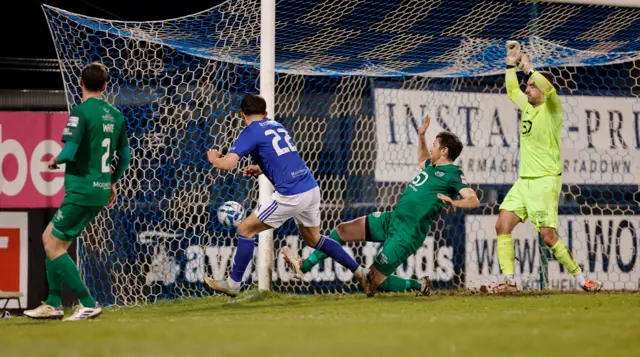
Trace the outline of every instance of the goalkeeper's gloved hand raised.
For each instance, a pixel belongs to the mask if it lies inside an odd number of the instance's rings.
[[[523,73],[527,75],[531,75],[533,71],[533,67],[529,62],[529,56],[525,53],[526,54],[522,54],[517,64],[517,66]]]
[[[506,60],[506,64],[509,66],[516,66],[518,63],[522,55],[520,51],[520,44],[516,41],[507,41],[506,44],[507,53]]]

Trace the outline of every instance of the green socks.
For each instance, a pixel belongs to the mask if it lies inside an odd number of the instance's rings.
[[[380,290],[387,292],[400,292],[410,290],[420,290],[421,286],[418,280],[410,279],[405,279],[391,274],[380,286]],[[307,258],[303,260],[301,267],[302,272],[305,273],[309,272],[314,266],[328,257],[327,255],[319,250],[314,250],[314,252]],[[341,245],[346,244],[340,237],[335,229],[330,234],[329,238],[337,242]]]
[[[66,253],[51,261],[51,265],[53,269],[61,279],[61,281],[67,284],[78,298],[84,307],[96,307],[96,302],[91,296],[87,287],[84,283],[75,264],[69,255]]]
[[[61,279],[54,269],[51,261],[47,256],[45,260],[46,274],[49,287],[49,294],[46,301],[46,304],[56,308],[62,304],[61,299],[62,281]]]
[[[506,234],[502,235],[497,235],[497,251],[499,262],[500,267],[503,275],[513,277],[515,270],[515,249],[513,239],[511,234]]]
[[[383,282],[380,286],[380,291],[391,292],[402,292],[408,290],[421,290],[421,285],[418,280],[410,279],[405,279],[394,275],[390,275]]]
[[[552,252],[557,259],[565,268],[570,273],[575,276],[580,273],[581,273],[581,269],[574,258],[571,253],[562,240],[558,239],[556,243],[550,248]]]
[[[301,270],[304,274],[308,272],[316,265],[320,262],[329,257],[328,255],[316,249],[308,258],[304,259],[302,263]],[[344,245],[344,241],[340,237],[335,229],[330,233],[329,238],[339,243],[340,245]]]

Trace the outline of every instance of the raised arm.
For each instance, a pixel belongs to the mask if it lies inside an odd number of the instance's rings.
[[[419,141],[418,146],[418,164],[422,170],[425,166],[426,160],[430,160],[431,156],[427,147],[425,136],[425,132],[429,129],[431,117],[427,114],[422,124],[418,130]]]
[[[544,94],[545,98],[545,102],[547,107],[552,114],[558,116],[562,116],[563,112],[562,106],[556,91],[552,83],[543,75],[541,73],[530,68],[529,70],[531,73],[530,77],[534,82],[537,88]],[[524,55],[522,60],[526,60],[528,65],[528,59]]]
[[[516,67],[521,58],[520,46],[517,41],[507,41],[507,54],[506,61],[507,67],[505,79],[507,93],[509,97],[519,109],[524,110],[528,102],[526,94],[521,91],[517,77],[516,71]]]

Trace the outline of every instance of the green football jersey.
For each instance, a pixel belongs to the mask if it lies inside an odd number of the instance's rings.
[[[405,231],[412,237],[421,239],[425,237],[432,222],[441,212],[445,205],[437,196],[438,192],[452,198],[456,197],[461,189],[469,187],[459,166],[453,164],[434,166],[429,159],[425,164],[425,169],[422,170],[407,187],[398,202],[394,210],[396,218],[403,226]]]
[[[72,109],[62,136],[62,142],[73,142],[77,144],[78,148],[75,158],[71,161],[66,163],[65,174],[65,201],[84,206],[105,206],[108,202],[111,190],[111,164],[115,151],[124,147],[128,146],[128,137],[122,113],[116,108],[102,99],[93,97]]]

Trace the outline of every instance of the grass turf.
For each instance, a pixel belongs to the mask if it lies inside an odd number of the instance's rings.
[[[361,295],[339,296],[308,296],[262,293],[246,292],[234,300],[221,297],[163,302],[153,305],[106,311],[100,320],[76,322],[36,321],[19,318],[0,320],[0,356],[120,356],[367,356],[609,356],[630,356],[636,354],[640,346],[640,293],[562,294],[524,294],[513,296],[488,296],[461,294],[436,294],[426,298],[405,294],[383,294],[371,299]]]

